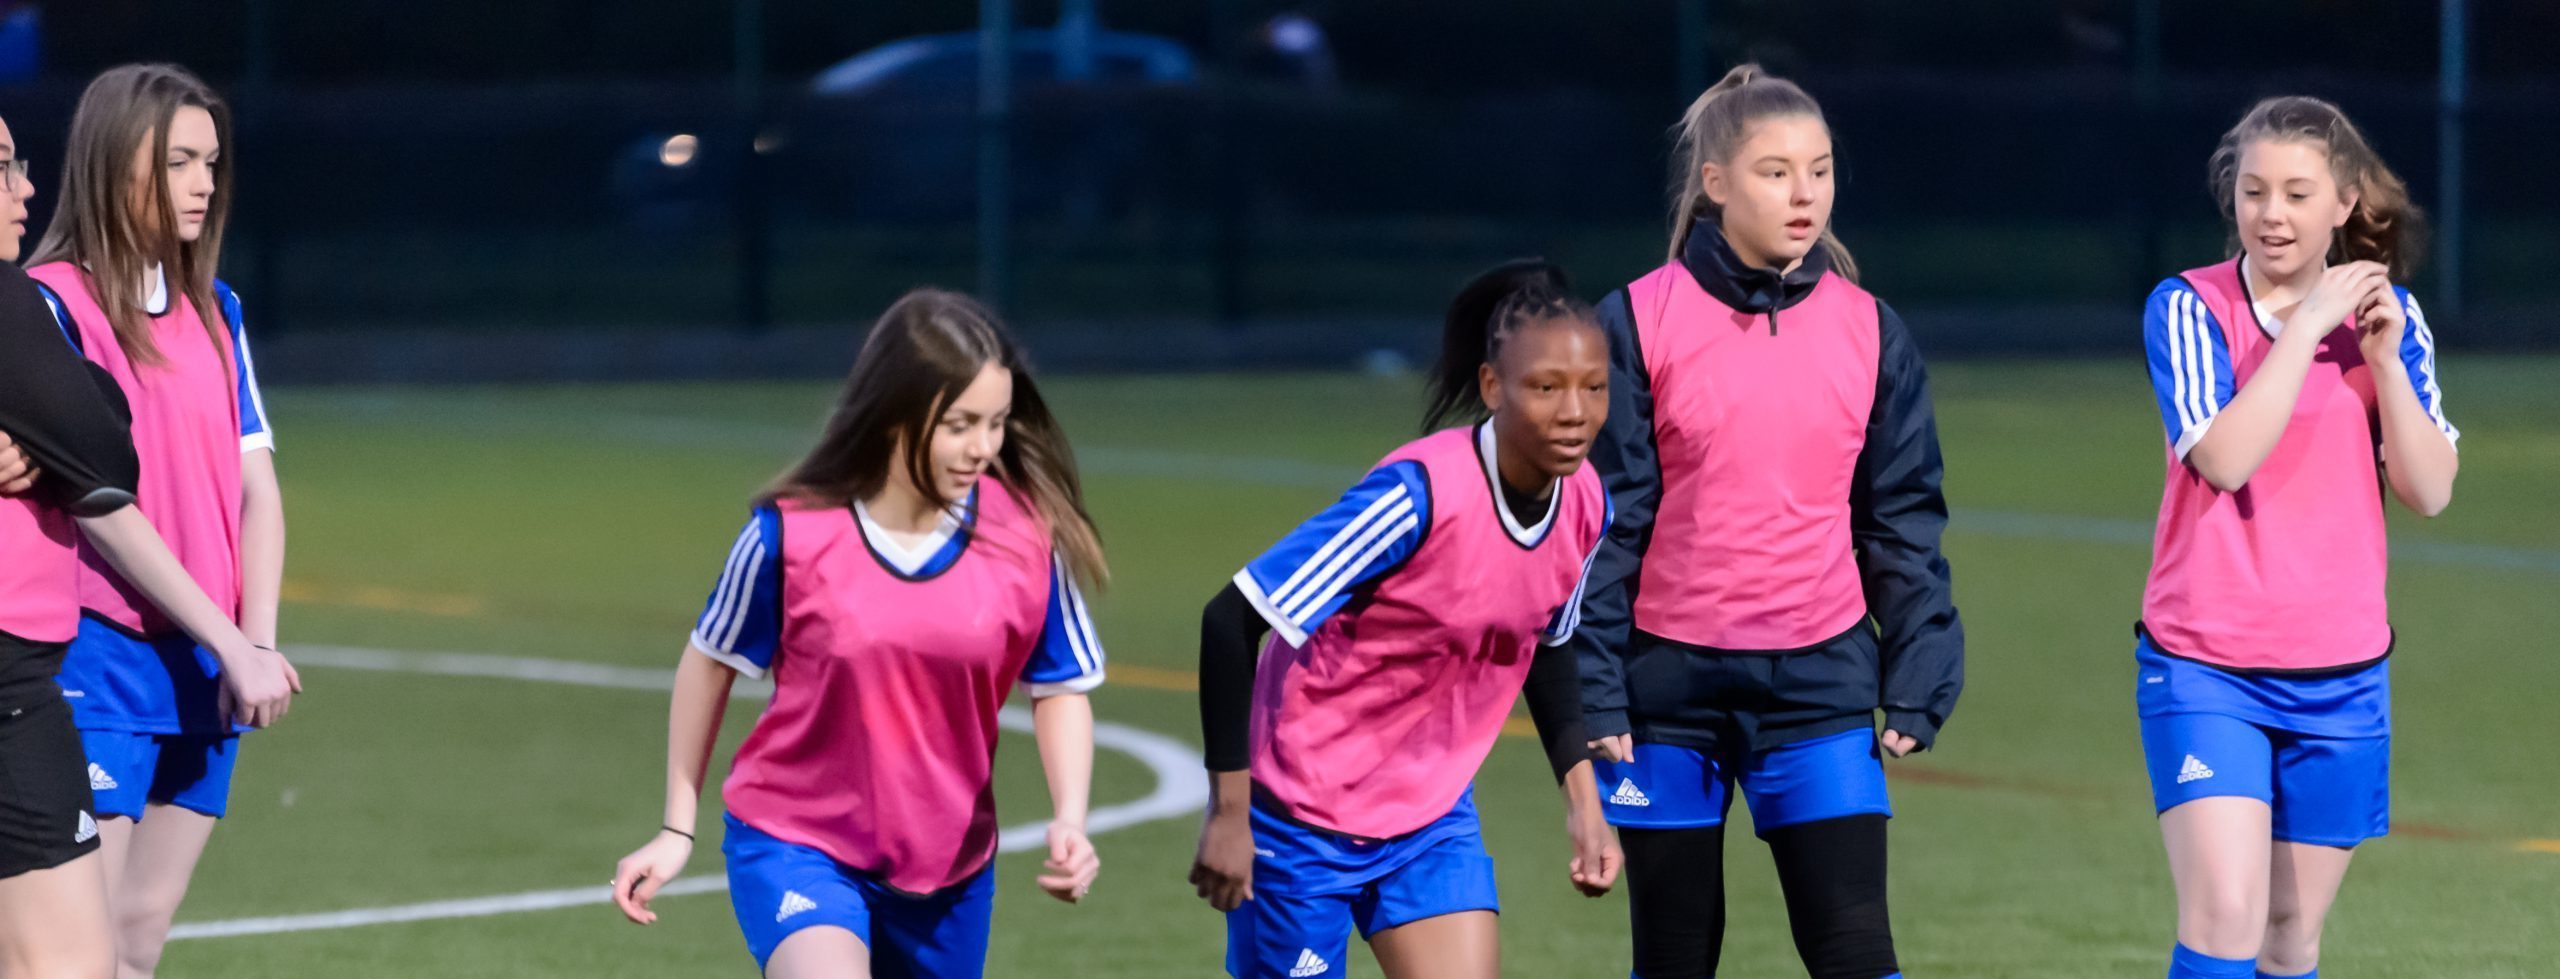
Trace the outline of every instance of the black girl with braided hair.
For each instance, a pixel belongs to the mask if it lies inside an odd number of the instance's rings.
[[[1200,699],[1213,796],[1191,878],[1200,896],[1228,916],[1228,971],[1241,979],[1337,975],[1356,926],[1391,979],[1491,979],[1499,970],[1493,864],[1482,842],[1470,784],[1524,689],[1567,805],[1572,884],[1589,895],[1608,891],[1621,859],[1602,815],[1580,719],[1574,656],[1561,645],[1577,626],[1581,583],[1610,518],[1607,493],[1583,461],[1605,415],[1609,383],[1605,336],[1553,264],[1527,260],[1496,267],[1466,284],[1450,308],[1424,428],[1437,430],[1390,453],[1340,499],[1253,560],[1207,605],[1203,620]]]

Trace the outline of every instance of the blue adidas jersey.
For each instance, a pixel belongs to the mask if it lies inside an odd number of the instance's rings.
[[[2171,278],[2157,286],[2146,304],[2144,338],[2149,371],[2168,438],[2181,461],[2206,432],[2219,411],[2236,396],[2237,387],[2229,346],[2221,327],[2204,302],[2183,279]],[[2406,289],[2394,287],[2408,322],[2399,353],[2422,407],[2442,432],[2458,443],[2460,434],[2444,413],[2433,338],[2420,305]]]
[[[1268,624],[1292,646],[1303,645],[1310,634],[1349,601],[1359,586],[1378,579],[1403,563],[1423,543],[1430,523],[1430,489],[1421,463],[1404,461],[1377,468],[1345,492],[1338,501],[1296,527],[1236,574],[1233,582]]]
[[[273,435],[245,328],[240,297],[226,284],[217,280],[215,287],[232,340],[234,361],[236,365],[238,409],[241,426],[242,452],[274,448]]]
[[[774,505],[757,506],[739,534],[690,636],[690,648],[752,678],[766,675],[780,651],[782,624],[781,514]],[[1049,602],[1041,636],[1019,679],[1034,697],[1090,691],[1104,680],[1105,655],[1079,587],[1060,561],[1053,557]],[[910,576],[928,576],[958,560],[966,546],[965,533],[953,521],[920,553],[908,553],[881,534],[865,513],[856,514],[875,551]]]

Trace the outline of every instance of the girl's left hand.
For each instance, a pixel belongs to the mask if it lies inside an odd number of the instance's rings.
[[[2401,347],[2407,326],[2406,313],[2395,290],[2386,282],[2360,307],[2356,320],[2359,346],[2368,365],[2399,360]]]
[[[1572,885],[1587,897],[1601,897],[1609,892],[1624,862],[1621,846],[1613,830],[1596,811],[1587,814],[1576,808],[1568,810],[1567,827],[1574,853],[1569,869]]]
[[[1048,872],[1038,878],[1038,885],[1052,897],[1070,903],[1080,902],[1088,893],[1099,871],[1098,857],[1082,826],[1052,821],[1047,834],[1049,856],[1043,865]]]
[[[1887,728],[1880,736],[1879,741],[1882,748],[1894,758],[1903,758],[1921,746],[1916,738]]]

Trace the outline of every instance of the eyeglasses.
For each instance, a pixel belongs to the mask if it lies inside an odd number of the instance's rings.
[[[27,181],[28,162],[22,159],[0,160],[0,185],[11,191],[15,191]]]

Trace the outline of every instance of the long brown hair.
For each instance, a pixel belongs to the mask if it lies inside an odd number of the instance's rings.
[[[1784,116],[1808,116],[1828,126],[1818,102],[1793,82],[1766,73],[1756,62],[1736,66],[1692,102],[1675,131],[1675,171],[1671,180],[1672,228],[1667,258],[1678,261],[1690,232],[1700,219],[1720,220],[1720,207],[1704,192],[1703,169],[1709,163],[1728,164],[1746,139],[1752,125],[1765,118]],[[1854,283],[1858,277],[1857,265],[1827,221],[1819,237],[1819,244],[1828,251],[1834,272]]]
[[[968,295],[936,289],[917,289],[895,301],[871,328],[816,447],[767,487],[760,497],[843,506],[879,493],[895,464],[923,494],[938,495],[930,457],[932,431],[939,416],[992,363],[1012,373],[1012,401],[1004,442],[993,468],[1005,485],[1027,496],[1050,529],[1052,544],[1072,574],[1089,586],[1103,583],[1109,577],[1098,534],[1082,500],[1080,481],[1066,436],[1037,389],[1022,347],[990,309]]]
[[[28,266],[63,260],[82,266],[128,360],[148,366],[163,362],[150,333],[150,317],[136,291],[155,263],[161,267],[173,292],[183,294],[198,311],[218,351],[226,351],[224,316],[213,289],[230,200],[232,144],[230,114],[221,98],[187,70],[173,64],[130,64],[107,70],[89,85],[78,104],[68,139],[60,193],[47,231]],[[182,107],[203,108],[212,118],[223,156],[201,235],[192,243],[180,241],[166,166],[170,123]],[[149,217],[135,213],[136,182],[145,183]],[[148,175],[134,173],[136,150],[147,143]]]
[[[2241,247],[2234,196],[2240,156],[2248,144],[2259,141],[2300,141],[2322,147],[2341,195],[2353,190],[2358,198],[2345,224],[2333,234],[2327,258],[2332,264],[2368,260],[2385,264],[2396,281],[2412,275],[2422,256],[2425,232],[2423,213],[2413,204],[2404,181],[2388,168],[2358,129],[2335,104],[2305,95],[2270,98],[2257,103],[2221,140],[2209,163],[2209,183],[2231,232],[2228,245],[2236,255]]]

